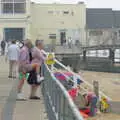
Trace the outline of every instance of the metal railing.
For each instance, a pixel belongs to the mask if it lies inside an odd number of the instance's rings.
[[[42,85],[42,92],[44,97],[46,108],[48,115],[49,120],[83,120],[83,117],[81,116],[79,111],[73,101],[69,95],[67,91],[64,87],[59,81],[59,80],[56,79],[53,74],[50,70],[47,65],[43,65],[44,67],[44,74],[45,80]]]
[[[93,90],[93,85],[88,82],[82,78],[83,77],[75,73],[71,70],[69,69],[63,64],[56,59],[55,60],[56,65],[57,64],[67,71],[71,73],[75,76],[79,78],[80,76],[80,78],[84,83],[86,85]],[[109,100],[113,100],[103,92],[101,90],[99,91],[100,97],[103,96]],[[47,54],[44,50],[43,53],[47,55]],[[81,85],[81,87],[82,87],[82,86]]]
[[[63,68],[71,73],[79,78],[80,76],[80,78],[84,83],[86,85],[93,90],[93,85],[88,82],[85,80],[79,75],[75,73],[71,70],[70,70],[64,65],[57,60],[55,58],[55,62],[61,66]],[[99,93],[101,98],[101,96],[103,96],[109,100],[113,100],[112,99],[100,90]],[[81,87],[82,87],[82,86],[81,85]]]

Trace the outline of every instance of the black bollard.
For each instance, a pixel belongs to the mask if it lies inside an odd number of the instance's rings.
[[[86,59],[86,50],[84,50],[83,53],[83,60],[85,63]]]
[[[112,65],[114,63],[115,53],[114,49],[110,48],[112,49],[109,49],[109,54],[110,52],[109,57],[110,61],[111,59]]]

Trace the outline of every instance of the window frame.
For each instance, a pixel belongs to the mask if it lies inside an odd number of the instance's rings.
[[[26,5],[27,1],[25,0],[21,2],[21,0],[20,0],[16,2],[15,0],[9,1],[4,1],[0,0],[0,4],[1,14],[12,14],[10,15],[19,14],[25,14],[26,12]],[[11,13],[7,12],[9,13],[5,12],[4,11],[4,4],[8,4],[6,3],[11,4],[13,5],[12,10],[14,12]],[[15,4],[23,4],[24,6],[24,12],[15,12]]]

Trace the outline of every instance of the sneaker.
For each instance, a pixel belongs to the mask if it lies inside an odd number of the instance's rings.
[[[17,100],[20,101],[26,101],[26,99],[25,99],[23,94],[22,93],[18,93],[17,96]]]
[[[44,77],[42,77],[39,75],[37,75],[37,82],[39,83],[43,81],[44,79]]]

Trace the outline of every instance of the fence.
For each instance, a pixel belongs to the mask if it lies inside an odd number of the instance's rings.
[[[68,93],[61,83],[57,80],[49,69],[45,64],[44,66],[45,80],[43,84],[42,85],[42,91],[45,101],[46,108],[48,115],[49,120],[83,120],[82,115],[81,117],[80,113],[70,97]]]

